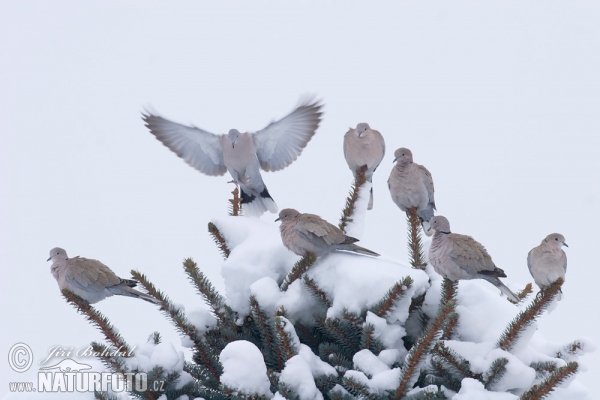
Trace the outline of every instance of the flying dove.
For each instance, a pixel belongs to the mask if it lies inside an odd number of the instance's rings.
[[[515,294],[499,280],[499,277],[506,277],[504,271],[496,266],[484,246],[471,237],[466,235],[451,233],[448,219],[438,215],[430,219],[430,228],[435,231],[429,252],[429,260],[436,272],[444,277],[454,281],[461,279],[485,279],[497,287],[515,303],[519,300]]]
[[[119,278],[114,272],[105,265],[96,260],[79,257],[69,258],[65,250],[57,247],[50,250],[50,256],[47,261],[52,260],[51,272],[57,281],[60,289],[62,290],[66,289],[92,304],[111,296],[116,295],[120,295],[139,298],[146,301],[156,304],[161,304],[157,299],[133,289],[137,285],[138,281]]]
[[[364,166],[366,166],[365,178],[368,182],[372,182],[372,177],[374,172],[381,162],[385,154],[385,142],[383,136],[376,130],[371,129],[367,123],[359,123],[355,129],[350,128],[344,137],[344,155],[350,169],[353,173],[356,180],[357,172]],[[373,190],[371,189],[368,210],[373,209]]]
[[[264,171],[279,171],[295,161],[315,133],[321,120],[321,104],[317,101],[311,103],[304,101],[289,114],[281,119],[273,122],[263,129],[253,133],[242,132],[232,128],[227,135],[217,135],[196,127],[179,124],[150,113],[142,113],[146,125],[155,137],[192,167],[205,174],[218,177],[228,171],[241,188],[242,205],[246,214],[259,216],[268,210],[273,213],[277,212],[278,208],[269,193],[264,183],[260,171],[261,167]]]
[[[528,254],[527,262],[530,272],[536,283],[541,289],[545,289],[559,278],[564,280],[567,267],[567,258],[565,253],[562,249],[562,245],[568,247],[562,234],[554,233],[549,235],[543,240],[539,246],[533,248]]]
[[[316,215],[305,213],[300,213],[294,209],[284,209],[280,211],[279,216],[276,221],[281,220],[280,231],[283,244],[290,250],[296,254],[302,256],[309,252],[319,256],[324,255],[333,251],[342,250],[373,256],[379,256],[379,254],[354,244],[358,239],[351,237],[345,235],[343,231]]]
[[[398,148],[394,154],[394,161],[396,164],[392,170],[388,181],[388,185],[392,199],[401,210],[408,213],[413,208],[417,208],[417,214],[423,222],[424,230],[426,234],[432,233],[429,229],[428,223],[433,216],[435,208],[434,193],[434,187],[431,173],[423,166],[413,162],[412,152],[408,149],[404,148]]]

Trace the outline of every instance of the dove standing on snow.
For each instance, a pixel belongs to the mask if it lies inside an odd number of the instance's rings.
[[[351,237],[345,235],[343,231],[316,215],[299,213],[296,209],[283,209],[279,214],[279,218],[275,221],[281,221],[280,230],[282,241],[285,246],[297,255],[304,256],[308,252],[321,256],[336,250],[344,250],[372,256],[379,256],[379,254],[354,244],[358,239]]]
[[[559,278],[564,280],[567,268],[567,260],[566,253],[562,250],[562,246],[568,247],[562,234],[554,233],[549,235],[543,240],[539,246],[533,248],[528,254],[527,261],[530,272],[536,283],[541,289],[545,289]]]
[[[365,178],[368,182],[372,182],[372,177],[374,172],[381,162],[385,154],[385,142],[383,136],[376,130],[371,129],[367,123],[359,123],[355,129],[350,128],[344,137],[344,155],[349,167],[353,173],[356,180],[357,172],[364,166],[366,166]],[[373,190],[371,187],[368,210],[373,209]]]
[[[497,287],[514,302],[520,301],[515,294],[498,279],[507,276],[502,269],[496,267],[484,246],[469,236],[451,233],[449,221],[445,217],[437,215],[430,220],[430,228],[435,231],[429,252],[429,260],[436,272],[444,277],[454,281],[461,279],[485,279]]]
[[[428,224],[434,213],[435,208],[434,193],[434,187],[431,173],[423,166],[413,162],[412,152],[408,149],[404,148],[398,148],[394,154],[394,162],[396,163],[391,172],[388,182],[388,186],[392,199],[401,210],[408,213],[413,208],[417,208],[417,214],[423,222],[423,227],[426,234],[431,233]]]
[[[138,281],[119,278],[115,273],[102,263],[96,260],[79,257],[69,258],[65,250],[61,248],[55,248],[50,251],[50,256],[47,261],[52,260],[51,272],[57,281],[60,289],[65,289],[84,299],[89,303],[92,304],[111,296],[116,295],[120,295],[139,298],[146,301],[156,304],[161,304],[157,299],[133,289],[137,285]]]
[[[182,125],[149,113],[143,115],[143,119],[150,131],[155,137],[192,167],[207,175],[219,176],[228,171],[241,188],[242,204],[247,215],[259,216],[268,210],[275,214],[278,209],[267,189],[260,173],[260,167],[265,171],[278,171],[291,164],[300,154],[315,133],[321,120],[321,111],[322,105],[317,102],[303,102],[289,114],[280,120],[271,123],[263,129],[254,133],[240,132],[236,129],[231,129],[227,135],[215,135],[199,128]]]

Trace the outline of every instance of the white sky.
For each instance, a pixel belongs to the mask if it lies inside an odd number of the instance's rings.
[[[548,339],[562,343],[585,336],[599,342],[600,268],[595,256],[600,198],[598,145],[600,130],[600,3],[591,1],[385,2],[157,2],[1,1],[0,6],[0,110],[2,122],[0,156],[2,293],[0,355],[3,360],[14,342],[29,343],[39,361],[53,345],[79,347],[103,338],[65,303],[45,261],[52,246],[63,246],[70,254],[99,259],[124,278],[132,268],[143,270],[156,285],[189,310],[202,306],[181,268],[182,259],[191,255],[219,289],[224,288],[219,269],[221,258],[206,231],[207,221],[226,212],[230,177],[206,177],[192,169],[153,138],[141,122],[140,111],[148,105],[169,119],[224,134],[231,128],[254,131],[290,111],[302,93],[315,93],[326,102],[322,126],[297,162],[282,171],[262,175],[279,208],[292,207],[337,221],[352,179],[342,154],[342,138],[348,127],[364,121],[384,134],[389,152],[374,177],[375,205],[367,217],[363,246],[403,261],[407,261],[405,217],[390,199],[386,184],[396,147],[407,147],[434,175],[438,213],[449,217],[454,232],[472,235],[487,247],[496,264],[508,273],[507,283],[517,290],[531,280],[526,264],[527,252],[552,231],[566,236],[569,265],[564,299],[555,311],[540,320],[540,329]],[[111,298],[97,305],[131,344],[143,343],[151,332],[159,329],[165,339],[179,343],[174,329],[150,304],[125,298]],[[590,370],[578,378],[589,387],[595,386],[600,369],[599,352],[581,359]],[[0,397],[8,390],[6,382],[26,379],[0,361]],[[267,213],[261,219],[271,221],[276,217]]]

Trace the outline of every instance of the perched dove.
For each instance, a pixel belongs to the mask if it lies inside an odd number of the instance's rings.
[[[439,215],[430,219],[430,229],[435,230],[429,253],[429,260],[436,272],[444,277],[454,281],[461,279],[485,279],[497,287],[515,303],[519,300],[515,294],[498,279],[507,276],[502,269],[496,267],[484,246],[469,236],[451,233],[448,219]]]
[[[96,260],[79,257],[69,258],[65,250],[61,248],[53,248],[50,252],[50,256],[47,261],[52,260],[51,272],[57,281],[61,290],[67,289],[68,290],[92,304],[111,296],[116,295],[120,295],[139,298],[146,301],[156,304],[160,304],[159,301],[148,295],[131,288],[137,285],[138,281],[119,278],[115,273],[102,263]]]
[[[528,254],[527,262],[530,272],[536,283],[541,289],[545,289],[559,278],[564,280],[567,267],[567,258],[565,253],[561,247],[564,246],[568,247],[562,234],[554,233],[549,235],[543,240],[539,246],[533,248]]]
[[[372,256],[379,256],[379,254],[354,244],[358,239],[347,236],[340,229],[314,214],[304,214],[292,209],[284,209],[279,212],[279,217],[276,221],[281,220],[280,230],[283,244],[290,250],[298,255],[303,256],[308,252],[321,256],[336,250],[344,250]]]
[[[143,115],[143,119],[150,131],[155,137],[192,167],[207,175],[219,176],[228,171],[241,188],[242,204],[247,215],[258,216],[268,210],[275,214],[278,209],[264,183],[260,172],[260,168],[266,171],[279,171],[295,161],[315,133],[321,120],[321,105],[318,101],[313,103],[303,102],[289,114],[280,120],[271,123],[263,129],[254,133],[240,132],[236,129],[231,129],[227,135],[216,135],[202,129],[179,124],[149,113]]]
[[[392,199],[401,210],[408,213],[410,209],[417,208],[417,214],[423,222],[424,230],[426,234],[432,233],[429,229],[428,223],[433,216],[435,208],[434,193],[434,187],[432,177],[429,171],[423,166],[413,162],[412,152],[408,149],[404,148],[398,148],[394,154],[396,164],[392,170],[388,181],[388,185]]]
[[[366,165],[365,177],[368,182],[372,182],[372,177],[374,172],[381,162],[385,154],[385,142],[383,136],[376,130],[371,129],[367,123],[359,123],[355,129],[350,128],[344,137],[344,155],[349,167],[356,178],[357,173],[362,167]],[[371,189],[368,210],[373,209],[373,190]]]

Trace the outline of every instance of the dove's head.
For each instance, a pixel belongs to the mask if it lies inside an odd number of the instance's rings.
[[[365,123],[359,123],[357,126],[356,130],[358,137],[360,137],[370,128],[369,124]]]
[[[564,236],[558,233],[553,233],[549,235],[544,239],[545,243],[551,247],[560,248],[563,246],[570,247],[565,243],[565,239]]]
[[[296,210],[287,208],[280,211],[279,216],[275,221],[282,221],[280,222],[290,221],[297,217],[300,213]]]
[[[68,260],[68,257],[66,251],[61,248],[57,247],[50,250],[49,254],[50,256],[47,261],[53,260],[53,263],[57,261]]]
[[[240,132],[236,129],[231,129],[228,134],[228,136],[233,148],[235,148],[235,144],[240,134]]]
[[[405,148],[398,148],[394,153],[394,158],[393,162],[397,162],[400,164],[408,164],[413,162],[413,158],[412,153],[409,149]]]
[[[446,217],[437,215],[432,218],[429,220],[430,228],[428,229],[432,229],[438,232],[439,232],[447,234],[451,233],[450,226],[448,219]]]

